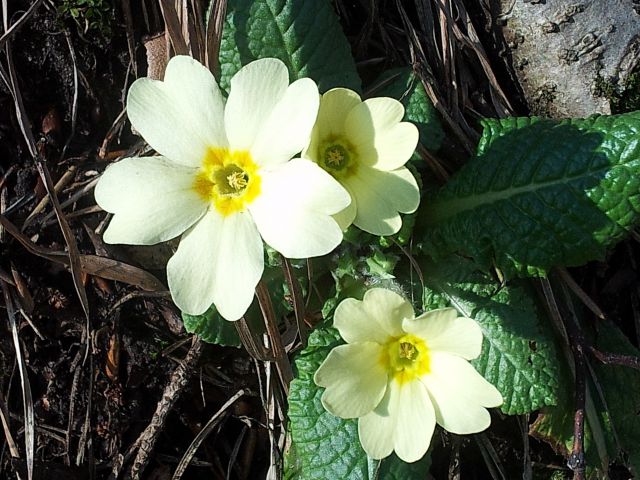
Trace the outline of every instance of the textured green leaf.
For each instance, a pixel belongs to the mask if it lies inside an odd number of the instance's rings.
[[[235,327],[233,323],[222,318],[217,312],[213,304],[204,314],[195,316],[182,313],[182,317],[186,331],[198,335],[204,342],[225,346],[239,347],[241,343]]]
[[[289,464],[284,468],[298,471],[300,480],[313,479],[324,480],[330,478],[361,479],[366,480],[370,478],[370,468],[366,456],[359,443],[356,420],[344,420],[336,417],[325,411],[320,401],[322,390],[313,383],[313,375],[333,347],[343,343],[336,329],[331,328],[315,330],[310,336],[308,346],[298,357],[295,363],[297,370],[297,376],[291,383],[289,397],[289,412],[291,436],[295,454],[288,457],[289,461],[295,457],[296,465]]]
[[[444,138],[444,132],[437,112],[426,93],[422,83],[413,72],[411,68],[397,68],[384,73],[378,82],[386,82],[385,86],[375,93],[376,96],[388,96],[400,100],[405,108],[405,119],[415,124],[420,132],[420,143],[430,150],[437,151],[440,147]]]
[[[360,91],[360,82],[346,37],[342,31],[331,4],[328,0],[229,0],[220,49],[221,81],[223,88],[228,89],[230,78],[244,65],[258,58],[275,57],[283,61],[288,67],[293,80],[303,77],[310,77],[318,83],[321,93],[338,85]]]
[[[313,383],[313,375],[333,347],[343,343],[337,330],[331,327],[316,329],[309,337],[308,347],[300,353],[296,361],[297,376],[291,383],[289,397],[289,423],[292,442],[291,450],[285,458],[285,477],[303,480],[318,480],[337,479],[360,480],[409,480],[426,478],[430,463],[430,454],[412,464],[407,464],[393,455],[380,462],[368,458],[360,445],[357,429],[357,419],[346,420],[338,418],[325,411],[320,401],[322,390]]]
[[[505,287],[487,275],[476,270],[472,261],[453,256],[436,264],[429,261],[421,261],[426,283],[425,308],[439,308],[450,304],[464,315],[476,320],[483,330],[484,340],[481,356],[472,362],[477,370],[500,391],[504,399],[502,411],[508,414],[523,414],[557,402],[559,376],[557,352],[547,324],[537,310],[532,293],[524,283],[513,283]]]
[[[493,262],[508,275],[544,275],[552,266],[576,266],[604,256],[606,249],[624,236],[640,219],[640,112],[614,116],[595,116],[587,119],[558,121],[533,118],[514,118],[484,121],[484,132],[478,148],[477,156],[464,167],[430,200],[424,202],[425,208],[419,220],[423,250],[431,254],[458,251],[470,255],[486,266]]]

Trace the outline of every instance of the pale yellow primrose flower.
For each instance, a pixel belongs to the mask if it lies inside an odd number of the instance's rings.
[[[418,130],[413,124],[401,121],[404,115],[404,107],[397,100],[387,97],[371,98],[363,102],[355,91],[343,88],[335,88],[322,95],[318,117],[313,129],[310,143],[303,153],[303,157],[311,159],[336,178],[350,192],[352,203],[335,218],[345,230],[352,223],[363,230],[376,235],[390,235],[398,232],[403,224],[399,213],[412,213],[418,208],[420,198],[418,185],[411,172],[404,166],[415,150],[418,140]]]
[[[261,239],[288,258],[303,258],[327,254],[341,242],[342,232],[332,215],[344,209],[350,201],[348,194],[333,178],[311,161],[292,157],[306,146],[318,110],[319,96],[316,84],[308,77],[289,84],[287,67],[277,59],[261,59],[246,65],[231,80],[230,93],[226,104],[213,76],[206,68],[190,57],[176,56],[167,65],[164,80],[139,79],[131,86],[127,100],[127,112],[134,127],[161,156],[123,159],[106,170],[95,189],[96,200],[103,209],[115,214],[104,236],[105,242],[145,245],[166,241],[183,234],[178,249],[167,265],[168,282],[175,304],[187,314],[202,314],[213,303],[224,318],[235,321],[245,313],[254,296],[254,289],[264,270],[263,244]]]
[[[411,304],[399,295],[386,289],[376,288],[366,292],[363,301],[347,299],[340,303],[335,312],[333,323],[347,343],[333,349],[315,374],[314,381],[325,389],[321,398],[323,406],[333,415],[344,418],[358,418],[359,437],[366,454],[375,459],[385,458],[394,451],[405,462],[415,462],[428,451],[436,423],[452,433],[467,434],[480,432],[490,425],[490,415],[486,408],[500,406],[503,400],[498,390],[481,376],[467,361],[480,355],[483,337],[479,325],[471,319],[457,316],[456,310],[449,308],[430,311],[415,318]]]

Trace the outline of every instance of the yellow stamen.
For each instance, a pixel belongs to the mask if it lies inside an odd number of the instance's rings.
[[[429,350],[425,342],[420,338],[411,334],[406,334],[400,337],[392,338],[386,345],[381,361],[383,365],[389,372],[392,378],[399,383],[404,383],[412,381],[430,372],[430,359]]]
[[[220,148],[210,148],[205,155],[200,171],[197,175],[193,187],[196,192],[205,200],[211,202],[216,209],[225,216],[242,211],[260,194],[261,179],[256,165],[248,151],[232,151]]]

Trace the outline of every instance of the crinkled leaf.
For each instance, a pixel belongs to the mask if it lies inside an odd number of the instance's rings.
[[[236,329],[233,323],[222,318],[217,312],[213,304],[203,315],[189,315],[182,312],[182,317],[186,331],[197,335],[205,342],[217,345],[239,347],[241,344]]]
[[[244,65],[258,58],[271,57],[279,58],[288,66],[292,80],[304,77],[310,77],[318,83],[321,93],[338,85],[360,91],[360,82],[351,53],[349,45],[331,5],[328,0],[229,0],[220,49],[221,83],[224,89],[228,89],[230,78]]]
[[[547,120],[535,118],[513,118],[483,121],[484,129],[476,157],[464,167],[430,200],[423,201],[425,208],[420,217],[420,238],[425,251],[431,254],[455,251],[464,252],[487,266],[493,262],[508,275],[544,275],[552,266],[576,266],[603,257],[607,248],[625,236],[640,219],[640,112],[614,116],[595,116],[587,119]]]
[[[315,330],[309,337],[308,347],[300,353],[295,363],[297,376],[290,385],[289,402],[289,423],[292,442],[291,449],[285,457],[285,477],[303,480],[347,479],[352,480],[396,479],[409,480],[426,478],[430,463],[429,453],[419,461],[408,465],[393,455],[380,462],[368,458],[360,445],[357,429],[357,419],[346,420],[333,416],[324,409],[320,400],[323,390],[314,384],[313,375],[333,347],[343,343],[337,330],[331,327],[321,328]]]
[[[323,480],[329,478],[369,479],[369,467],[366,456],[359,443],[356,420],[344,420],[336,417],[325,411],[320,401],[323,390],[316,386],[313,380],[313,375],[333,347],[343,343],[337,330],[330,328],[316,330],[310,335],[308,347],[296,359],[297,377],[291,382],[289,397],[289,413],[291,436],[294,450],[294,454],[287,457],[290,461],[295,459],[296,464],[285,465],[286,470],[294,469],[301,475],[297,478]]]
[[[508,414],[521,414],[533,411],[547,405],[556,405],[559,376],[557,352],[547,323],[536,307],[532,293],[524,283],[514,283],[504,286],[486,274],[476,270],[472,262],[460,257],[452,256],[437,263],[425,260],[420,263],[426,285],[425,308],[439,308],[450,304],[462,314],[477,321],[482,328],[484,339],[481,356],[472,362],[475,368],[500,391],[504,399],[502,411]]]
[[[437,151],[440,147],[444,138],[444,132],[437,112],[427,95],[421,80],[414,74],[411,68],[399,68],[386,71],[377,82],[385,84],[381,89],[375,92],[375,96],[388,96],[400,100],[405,108],[405,120],[415,123],[420,133],[420,143],[430,150]]]

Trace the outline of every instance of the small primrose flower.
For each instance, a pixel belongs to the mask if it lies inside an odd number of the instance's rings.
[[[375,459],[385,458],[394,451],[405,462],[415,462],[428,451],[436,423],[452,433],[461,434],[477,433],[490,425],[490,416],[486,408],[500,406],[503,400],[497,389],[483,378],[468,362],[480,354],[483,336],[479,325],[471,319],[457,316],[457,312],[451,308],[429,311],[415,318],[411,304],[396,293],[380,288],[368,290],[362,301],[347,299],[340,303],[335,312],[333,323],[347,343],[333,349],[316,372],[314,379],[319,386],[326,388],[321,398],[322,404],[331,414],[344,418],[358,418],[359,437],[366,454]]]
[[[412,213],[417,209],[420,199],[418,186],[415,179],[405,165],[415,150],[418,139],[418,130],[413,124],[401,121],[404,115],[404,107],[397,100],[386,97],[374,98],[362,101],[356,92],[344,88],[335,88],[322,95],[318,117],[313,129],[310,143],[303,153],[303,157],[311,159],[337,179],[350,192],[352,203],[335,217],[344,230],[352,223],[367,232],[377,235],[389,235],[399,232],[402,223],[399,213]]]
[[[190,57],[176,56],[168,63],[163,81],[140,78],[131,86],[127,100],[127,112],[134,127],[160,155],[156,157],[127,158],[107,168],[95,189],[96,200],[103,209],[115,214],[104,234],[106,243],[155,244],[182,235],[179,246],[167,266],[168,283],[176,306],[188,314],[202,314],[213,303],[224,318],[235,321],[245,313],[254,296],[254,289],[264,270],[263,240],[286,257],[303,258],[327,254],[341,242],[342,232],[332,215],[344,209],[350,201],[348,193],[329,175],[311,161],[292,157],[307,144],[318,111],[319,97],[316,84],[308,77],[289,84],[287,67],[278,59],[261,59],[246,65],[231,80],[230,92],[226,104],[214,77],[206,68]]]

